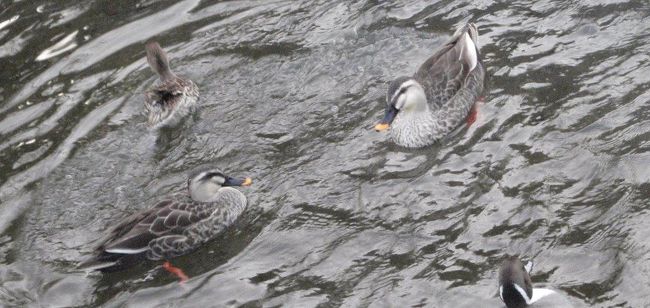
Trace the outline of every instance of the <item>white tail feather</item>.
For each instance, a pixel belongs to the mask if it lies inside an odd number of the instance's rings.
[[[467,32],[465,32],[459,39],[458,43],[462,45],[460,47],[461,49],[459,55],[459,61],[463,61],[470,66],[470,71],[474,69],[478,62],[478,58],[476,46]]]
[[[104,262],[106,263],[101,263],[91,264],[87,266],[81,266],[77,268],[80,270],[82,270],[88,272],[110,267],[115,265],[118,262]]]
[[[139,249],[130,249],[122,248],[106,249],[105,251],[109,253],[122,254],[138,254],[146,251],[150,248],[147,246]]]

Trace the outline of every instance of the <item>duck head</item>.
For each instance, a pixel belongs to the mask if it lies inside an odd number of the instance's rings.
[[[162,81],[171,80],[177,77],[171,72],[168,58],[166,53],[161,47],[158,42],[152,41],[145,44],[146,55],[147,61],[153,71],[157,73]]]
[[[525,267],[519,258],[513,256],[506,259],[502,264],[499,273],[499,296],[508,308],[521,308],[525,307],[531,303],[531,299],[533,295],[533,290],[532,283],[529,272],[532,270],[532,262],[529,262]]]
[[[210,168],[197,172],[190,176],[188,183],[188,188],[192,199],[201,202],[209,202],[214,200],[215,196],[222,187],[235,186],[249,186],[253,183],[251,178],[236,178],[224,175],[222,171],[216,168]]]
[[[379,123],[374,126],[377,131],[382,131],[387,130],[398,115],[408,115],[419,112],[426,111],[427,107],[427,101],[425,92],[421,84],[411,77],[400,77],[391,82],[386,97],[386,110],[384,118]]]

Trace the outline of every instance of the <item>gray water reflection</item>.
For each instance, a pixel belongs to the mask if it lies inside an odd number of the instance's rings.
[[[535,284],[560,289],[578,307],[644,307],[650,305],[650,274],[649,239],[650,157],[650,76],[649,5],[642,1],[177,1],[13,1],[0,4],[0,154],[0,301],[1,305],[66,306],[235,306],[262,307],[364,306],[472,307],[476,305],[496,305],[496,268],[505,254],[520,254],[536,258]],[[116,275],[87,275],[74,271],[74,265],[88,254],[93,241],[109,227],[108,223],[148,206],[159,195],[182,189],[187,170],[211,161],[232,173],[252,175],[256,184],[244,190],[252,207],[236,227],[197,253],[175,260],[193,279],[181,286],[154,261]],[[438,146],[415,151],[398,148],[370,128],[382,114],[384,90],[392,77],[411,73],[459,25],[470,20],[479,25],[481,50],[490,74],[489,94],[474,125],[461,129]],[[156,80],[144,61],[143,42],[156,38],[168,50],[175,71],[196,81],[202,92],[200,113],[178,129],[157,134],[145,130],[141,91]]]

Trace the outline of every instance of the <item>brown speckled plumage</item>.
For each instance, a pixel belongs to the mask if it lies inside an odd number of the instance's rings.
[[[191,196],[192,180],[199,185],[203,185],[213,177],[222,176],[219,170],[211,169],[197,174],[188,181],[188,191],[170,195],[155,204],[152,208],[146,209],[125,218],[114,225],[96,247],[92,256],[80,264],[80,268],[93,269],[110,272],[125,269],[145,259],[154,260],[169,259],[189,253],[208,241],[214,238],[235,222],[245,209],[247,204],[246,197],[239,191],[231,187],[222,187],[230,184],[223,183],[211,196],[210,200],[202,201],[194,200]]]
[[[158,128],[165,126],[173,126],[179,123],[181,119],[194,112],[198,101],[199,91],[195,83],[188,79],[182,78],[171,72],[166,54],[157,42],[151,42],[146,45],[147,60],[152,69],[160,76],[160,82],[145,92],[145,100],[144,104],[147,117],[147,123],[149,127]]]

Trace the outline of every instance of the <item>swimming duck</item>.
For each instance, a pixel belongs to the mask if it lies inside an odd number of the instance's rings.
[[[199,95],[199,90],[195,83],[190,80],[179,77],[170,70],[169,62],[166,53],[157,42],[148,42],[145,47],[147,60],[150,66],[160,77],[160,83],[145,92],[145,100],[144,104],[147,115],[147,123],[149,127],[156,129],[165,126],[174,126],[183,118],[194,111],[196,107]]]
[[[243,193],[229,186],[249,186],[252,182],[251,178],[239,179],[226,176],[218,168],[208,168],[194,173],[188,178],[188,191],[170,195],[150,208],[139,212],[117,223],[95,249],[93,256],[79,264],[78,268],[106,272],[123,270],[145,259],[154,260],[169,259],[189,253],[208,241],[214,238],[235,222],[246,207],[248,201]]]
[[[513,256],[506,259],[502,264],[499,273],[499,296],[505,304],[507,308],[523,308],[534,303],[533,307],[538,307],[569,308],[574,306],[567,299],[557,292],[549,289],[541,288],[533,288],[530,273],[532,271],[533,263],[529,261],[525,266],[518,258]]]
[[[451,39],[422,64],[413,77],[398,77],[389,86],[386,98],[387,103],[385,117],[374,127],[378,131],[391,130],[390,134],[392,141],[401,146],[413,148],[422,147],[433,144],[456,128],[468,115],[472,107],[483,91],[485,73],[485,69],[479,56],[478,43],[478,30],[474,24],[470,23],[458,29]]]

